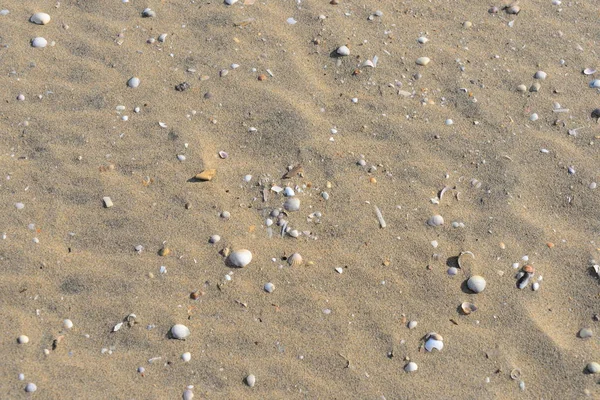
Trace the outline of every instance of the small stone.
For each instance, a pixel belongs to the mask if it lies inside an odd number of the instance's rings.
[[[37,48],[42,48],[46,47],[48,42],[47,41],[45,38],[41,37],[37,37],[33,39],[32,39],[31,43],[32,47]]]
[[[210,181],[215,177],[216,173],[216,169],[207,169],[200,172],[201,173],[195,175],[195,179],[202,181]]]
[[[246,384],[250,387],[254,387],[256,382],[256,378],[253,374],[249,374],[245,379]]]
[[[478,275],[474,275],[469,278],[467,282],[467,286],[471,291],[475,293],[479,293],[483,291],[484,290],[486,286],[486,282],[484,278]]]
[[[175,86],[175,90],[177,91],[181,91],[182,92],[190,88],[192,86],[187,82],[183,82]]]
[[[63,328],[66,329],[72,329],[74,324],[73,323],[70,319],[67,319],[63,320]]]
[[[545,72],[540,70],[541,71],[537,71],[534,75],[534,79],[538,79],[542,80],[546,79],[547,75]]]
[[[214,244],[220,241],[221,239],[222,238],[218,235],[211,235],[209,239],[209,243]]]
[[[189,362],[191,359],[191,354],[190,352],[187,352],[183,353],[181,357],[184,362]]]
[[[27,344],[29,341],[29,337],[25,335],[22,335],[17,338],[17,342],[20,344]]]
[[[440,215],[435,215],[430,218],[429,219],[427,222],[428,225],[436,227],[444,224],[444,220],[442,216]]]
[[[535,82],[530,88],[529,91],[532,92],[539,92],[540,88],[541,88],[541,84],[539,82]]]
[[[467,21],[463,22],[463,28],[468,29],[470,29],[472,26],[473,25],[471,21]]]
[[[232,5],[236,3],[237,3],[238,0],[224,0],[225,4],[228,5]]]
[[[158,255],[164,257],[168,256],[171,252],[170,248],[164,247],[160,249],[159,248]]]
[[[536,121],[540,118],[539,117],[537,113],[532,113],[534,114],[531,114],[529,118],[531,122],[532,121]]]
[[[425,66],[429,64],[431,60],[427,57],[420,57],[416,59],[416,64],[421,66]]]
[[[167,35],[168,34],[164,33],[160,35],[159,34],[158,41],[162,43],[163,42],[165,42]]]
[[[192,400],[194,396],[193,392],[191,389],[187,389],[183,392],[182,399],[185,400]]]
[[[346,56],[350,55],[350,51],[348,47],[344,45],[337,48],[336,53],[341,56]]]
[[[147,18],[152,18],[156,17],[156,15],[155,11],[154,11],[149,8],[147,8],[142,11],[142,17]]]
[[[170,331],[171,337],[174,339],[183,340],[190,336],[190,330],[185,325],[179,324],[175,324],[177,325],[173,325]]]
[[[235,267],[242,268],[246,267],[251,261],[253,257],[251,251],[244,249],[240,249],[242,250],[237,250],[230,253],[228,257],[228,263]]]
[[[136,77],[133,77],[129,79],[127,83],[128,87],[132,88],[136,88],[139,87],[140,83],[140,79]]]
[[[593,336],[593,333],[591,329],[587,328],[582,328],[578,333],[578,337],[584,339],[589,338]]]
[[[417,327],[418,322],[414,320],[410,321],[409,321],[407,326],[408,326],[409,329],[413,329]]]
[[[113,203],[110,197],[103,197],[103,199],[104,207],[107,208],[113,207]]]
[[[448,275],[453,276],[457,275],[458,271],[458,268],[454,267],[449,267],[447,271]]]
[[[597,120],[600,119],[600,108],[597,108],[592,111],[591,116],[592,118],[596,118]]]
[[[591,362],[587,364],[586,368],[588,372],[592,374],[596,374],[600,373],[600,364],[596,362]]]
[[[222,213],[221,211],[220,217],[227,220],[231,218],[231,213],[228,211],[223,211]]]
[[[521,84],[517,86],[517,90],[518,92],[522,92],[522,93],[527,91],[527,89],[526,85],[522,84]]]
[[[32,383],[28,383],[25,388],[25,391],[29,393],[32,393],[36,391],[37,389],[37,388],[36,384]]]
[[[273,283],[269,282],[264,285],[264,290],[269,293],[272,293],[274,291],[275,287]]]
[[[39,12],[34,14],[30,17],[30,22],[40,25],[45,25],[49,23],[51,19],[49,15],[46,13]]]

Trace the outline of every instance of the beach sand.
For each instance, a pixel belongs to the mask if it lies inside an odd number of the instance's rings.
[[[598,8],[591,2],[526,1],[518,15],[487,12],[492,3],[464,1],[265,1],[225,4],[220,1],[3,1],[0,7],[11,12],[0,17],[1,109],[0,264],[0,399],[179,399],[190,384],[196,399],[547,399],[599,398],[598,378],[585,372],[587,363],[600,360],[598,337],[580,339],[576,333],[585,326],[598,334],[598,279],[592,267],[599,256],[598,189],[598,138],[600,127],[591,115],[600,105],[598,94],[581,70],[598,66]],[[275,224],[270,238],[265,219],[286,200],[270,187],[293,187],[302,207],[284,218],[301,236],[282,236]],[[513,263],[533,265],[540,290],[517,289]],[[223,253],[244,247],[253,253],[253,262],[243,269],[227,267]],[[427,353],[421,346],[428,331],[443,335],[444,350]],[[475,295],[464,284],[471,274],[484,276],[488,287]],[[192,331],[186,340],[169,339],[169,329],[179,322]],[[464,250],[475,255],[452,277],[447,272]],[[53,19],[45,26],[27,21],[34,12],[47,12]],[[217,172],[212,181],[194,181],[195,174],[213,167]],[[479,310],[467,316],[458,311],[461,302],[473,302]],[[286,260],[295,251],[302,255],[304,264],[291,267]],[[45,49],[30,46],[37,35],[49,40]],[[442,214],[444,226],[427,226],[428,218]],[[281,177],[298,164],[303,172],[285,180]],[[380,229],[374,206],[380,208],[387,226]],[[112,330],[133,312],[136,322]],[[157,12],[155,18],[141,18],[146,6]],[[404,372],[408,360],[418,363],[418,371]],[[248,373],[257,376],[254,388],[244,384]],[[336,49],[346,44],[351,55],[337,56]],[[126,85],[134,75],[142,83],[135,89]],[[38,385],[35,394],[23,390],[29,381]],[[432,59],[425,67],[414,63],[419,56]],[[544,81],[532,78],[538,69],[548,73]],[[376,68],[360,66],[377,55]],[[267,281],[276,285],[272,294],[262,290]],[[73,320],[73,329],[63,329],[63,319]],[[28,335],[28,344],[16,343],[19,335]],[[442,188],[449,187],[437,205],[435,199]],[[190,88],[181,92],[174,88],[185,81]],[[103,197],[110,197],[114,206],[104,208]],[[180,359],[185,351],[193,356],[187,364]],[[208,242],[215,233],[222,238],[216,245]],[[166,32],[166,41],[147,42]],[[164,246],[171,250],[167,257],[157,254]],[[528,91],[535,82],[542,84],[538,92]]]

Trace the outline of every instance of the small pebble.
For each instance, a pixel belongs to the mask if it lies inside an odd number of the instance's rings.
[[[65,319],[63,322],[63,328],[66,329],[72,329],[74,324],[73,323],[70,319]]]
[[[37,48],[42,48],[46,47],[48,42],[47,41],[45,38],[41,37],[37,37],[33,39],[32,39],[31,43],[32,47]]]
[[[541,71],[537,71],[534,75],[534,79],[538,79],[542,80],[546,79],[547,75],[545,72],[540,70]]]
[[[194,396],[194,395],[191,389],[187,389],[183,392],[182,399],[185,400],[192,400]]]
[[[404,370],[407,372],[413,372],[417,370],[418,368],[417,364],[416,363],[412,361],[405,365]]]
[[[427,57],[420,57],[416,59],[416,64],[421,66],[425,66],[429,64],[431,60]]]
[[[28,383],[25,388],[25,391],[31,393],[36,391],[37,389],[37,388],[36,384],[32,383]]]
[[[447,271],[448,275],[453,276],[457,275],[458,271],[458,268],[454,267],[449,267]]]
[[[249,374],[245,379],[246,384],[250,387],[254,387],[256,382],[256,378],[253,374]]]
[[[582,328],[578,333],[578,337],[584,339],[589,338],[593,336],[593,333],[591,329],[587,328]]]
[[[444,220],[442,216],[440,215],[435,215],[430,218],[429,219],[427,222],[428,225],[436,227],[444,224]]]
[[[110,197],[103,197],[103,201],[105,208],[108,208],[113,207],[113,203]]]
[[[483,291],[484,290],[486,286],[486,282],[484,278],[478,275],[474,275],[469,278],[467,282],[467,285],[470,290],[475,293],[479,293]]]
[[[209,243],[213,244],[218,243],[221,239],[222,238],[218,235],[211,235],[209,239]]]
[[[25,344],[29,343],[29,337],[25,335],[22,335],[17,338],[17,342],[20,344]]]
[[[300,199],[299,199],[295,197],[293,197],[286,199],[286,200],[283,205],[283,206],[286,210],[291,212],[295,211],[299,211],[300,207]]]
[[[541,88],[541,84],[538,82],[534,82],[536,83],[533,83],[529,90],[531,91],[529,92],[539,92],[540,88]]]
[[[190,352],[187,352],[183,353],[181,357],[184,362],[189,362],[191,359],[191,354]]]
[[[230,212],[226,211],[222,211],[224,212],[221,212],[220,217],[224,219],[230,219],[231,215]]]
[[[173,325],[170,331],[171,337],[175,339],[182,340],[186,339],[190,334],[190,330],[185,325],[179,324],[175,324],[177,325]]]
[[[600,373],[600,364],[596,362],[591,362],[587,364],[586,368],[589,373],[596,374]]]
[[[46,13],[39,12],[34,14],[30,17],[30,22],[40,25],[45,25],[49,23],[51,19],[49,15]]]
[[[417,327],[418,322],[414,320],[411,321],[407,324],[409,325],[407,325],[409,329],[413,329]]]
[[[533,113],[533,115],[532,113],[529,119],[531,120],[529,121],[536,121],[540,118],[539,117],[537,113]]]
[[[15,207],[19,210],[23,209],[25,207],[23,203],[19,202],[15,204]]]
[[[133,77],[128,80],[127,85],[131,88],[135,88],[139,87],[140,83],[140,79],[136,77]]]
[[[273,292],[275,288],[274,284],[269,282],[264,285],[264,290],[269,293],[271,293]]]
[[[341,56],[346,56],[350,55],[350,51],[348,47],[344,45],[337,48],[336,53]]]
[[[147,8],[142,11],[142,17],[147,18],[152,18],[156,17],[156,15],[155,11],[154,11],[149,8]]]

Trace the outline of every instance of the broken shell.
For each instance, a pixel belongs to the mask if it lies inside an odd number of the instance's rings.
[[[220,158],[223,159],[229,158],[228,157],[228,153],[224,151],[219,151],[219,153],[218,153]]]
[[[344,45],[337,48],[336,53],[341,56],[348,56],[350,53],[350,51],[348,47]]]
[[[486,282],[484,278],[483,277],[478,275],[474,275],[469,278],[467,282],[467,286],[471,291],[475,293],[479,293],[483,291],[484,290],[486,286]]]
[[[518,380],[521,376],[521,370],[518,368],[514,368],[516,369],[511,370],[510,375],[511,379],[516,380]]]
[[[294,267],[295,266],[299,266],[301,265],[303,261],[302,256],[298,253],[293,253],[287,260],[290,266]]]
[[[420,57],[416,59],[416,64],[421,66],[425,66],[431,62],[430,58],[426,57]]]
[[[361,65],[361,67],[370,67],[374,68],[375,67],[374,63],[370,60],[365,60]]]
[[[444,224],[444,220],[442,216],[440,215],[435,215],[428,219],[427,224],[431,226],[440,226]]]
[[[409,362],[409,363],[405,365],[404,370],[407,372],[413,372],[417,370],[418,368],[417,364],[414,362]]]
[[[470,258],[472,258],[473,259],[475,258],[473,253],[469,251],[464,251],[460,253],[457,259],[457,261],[459,268],[464,269],[467,263],[466,259],[468,259],[470,257],[465,257],[467,256],[471,256]]]
[[[461,305],[461,309],[465,315],[468,315],[472,313],[473,312],[477,311],[478,308],[473,303],[463,302]]]
[[[241,249],[242,250],[237,250],[230,253],[228,257],[228,262],[233,266],[237,267],[242,268],[246,266],[251,262],[252,258],[252,254],[249,250]]]
[[[425,346],[426,351],[430,352],[434,349],[436,349],[439,351],[443,350],[444,345],[442,341],[438,340],[436,340],[432,337],[425,342],[424,348]]]
[[[176,324],[171,327],[170,332],[171,337],[175,339],[182,340],[186,339],[190,334],[190,330],[184,325],[180,324]]]
[[[210,181],[215,177],[216,173],[216,169],[206,169],[199,173],[200,174],[195,175],[195,179],[203,181]]]

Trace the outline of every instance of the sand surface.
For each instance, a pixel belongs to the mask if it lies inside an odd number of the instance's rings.
[[[598,189],[589,188],[599,177],[598,125],[591,115],[600,99],[583,69],[599,66],[598,6],[594,1],[523,1],[518,15],[488,13],[489,3],[478,1],[324,1],[258,0],[253,4],[176,0],[107,0],[0,1],[11,12],[0,17],[0,215],[0,399],[179,399],[190,384],[196,399],[498,399],[600,398],[597,376],[584,373],[588,361],[600,361],[598,336],[584,340],[576,336],[582,327],[598,333],[598,279],[591,267],[600,258]],[[293,187],[302,207],[284,218],[301,236],[282,236],[276,224],[269,233],[265,219],[286,200],[270,189],[274,185]],[[533,265],[541,289],[517,289],[513,263]],[[253,252],[253,261],[244,269],[227,267],[223,253],[243,247]],[[432,330],[444,336],[444,350],[430,353],[422,349],[423,337]],[[479,295],[466,290],[465,281],[472,274],[484,275],[488,287]],[[446,272],[463,250],[475,254],[454,277]],[[538,92],[518,92],[517,85],[531,86],[538,69],[548,73]],[[179,322],[192,330],[188,340],[169,339],[169,328]],[[40,27],[27,20],[38,11],[50,13],[51,23]],[[203,183],[191,178],[209,167],[218,170],[214,179]],[[462,316],[458,306],[467,300],[477,305],[477,312]],[[304,257],[303,265],[290,267],[285,259],[296,251]],[[445,225],[433,228],[425,223],[435,213],[444,216]],[[33,48],[30,40],[41,35],[49,41],[47,48]],[[289,168],[301,164],[304,173],[282,180]],[[380,208],[388,227],[381,229],[373,206]],[[334,56],[340,45],[349,46],[349,57]],[[418,363],[418,372],[403,372],[408,360]],[[141,18],[146,6],[157,12],[155,18]],[[252,389],[243,381],[249,373],[257,377]],[[359,66],[377,55],[377,68]],[[111,332],[133,312],[137,319]],[[139,76],[140,87],[128,88],[127,80]],[[418,67],[414,60],[425,55],[432,62]],[[38,385],[35,393],[24,392],[28,381]],[[267,281],[276,285],[273,294],[262,290]],[[17,344],[17,336],[28,335],[30,343]],[[63,319],[72,319],[73,329],[63,329]],[[180,359],[184,351],[193,354],[188,364]],[[447,186],[439,205],[431,201]],[[185,81],[191,86],[183,92],[174,88]],[[111,197],[114,207],[104,208],[105,196]],[[510,379],[512,370],[520,369],[520,379]],[[213,234],[222,236],[217,244],[208,243]],[[189,298],[196,289],[203,293],[197,300]],[[167,33],[166,41],[147,42]],[[170,255],[157,254],[166,245]]]

